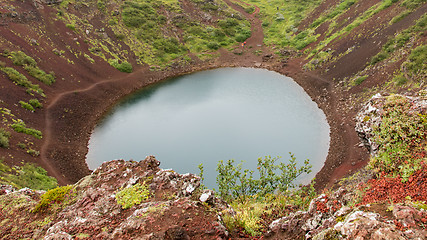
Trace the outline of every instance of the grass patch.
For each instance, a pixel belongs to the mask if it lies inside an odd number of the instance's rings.
[[[29,104],[35,108],[42,108],[43,106],[43,104],[38,101],[40,100],[36,99],[30,99],[28,102]]]
[[[34,84],[30,81],[22,74],[13,68],[9,67],[2,67],[0,70],[4,72],[8,77],[11,81],[12,81],[17,85],[27,88],[27,92],[31,94],[35,92],[41,95],[41,96],[45,96],[42,89],[36,84]]]
[[[42,168],[31,163],[27,163],[22,166],[15,166],[11,168],[4,164],[0,158],[0,184],[6,184],[11,185],[19,189],[26,187],[36,190],[48,190],[57,187],[57,180],[54,178],[47,175],[47,171]]]
[[[0,128],[0,147],[4,148],[8,148],[9,146],[9,139],[11,135],[9,134],[11,133],[2,128]]]
[[[29,135],[31,135],[39,139],[43,138],[42,137],[42,132],[38,130],[31,128],[27,128],[25,123],[21,120],[14,120],[13,119],[14,123],[10,125],[14,130],[15,131],[19,133],[23,133]]]
[[[359,85],[365,81],[368,76],[369,75],[363,75],[365,76],[361,76],[355,79],[354,84],[354,85],[358,86],[356,85]]]
[[[110,61],[109,59],[109,64],[118,70],[122,72],[131,73],[133,71],[133,67],[132,66],[129,62],[125,61],[122,61],[120,64],[118,59],[111,59]]]
[[[19,102],[22,108],[23,106],[23,108],[28,110],[32,112],[36,111],[35,110],[34,107],[30,104],[26,102],[22,101],[19,101]]]
[[[49,73],[49,74],[42,70],[36,66],[29,65],[25,65],[24,68],[29,74],[38,80],[42,82],[47,85],[52,85],[55,81],[55,76],[53,72]]]

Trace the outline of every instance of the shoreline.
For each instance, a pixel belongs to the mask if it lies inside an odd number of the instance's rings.
[[[328,154],[322,169],[316,175],[316,189],[320,190],[331,185],[337,180],[351,172],[359,169],[366,164],[366,153],[353,145],[358,143],[358,138],[351,123],[347,119],[354,116],[343,116],[336,107],[341,94],[334,89],[333,84],[320,76],[300,69],[298,59],[292,59],[285,67],[276,61],[263,62],[261,58],[248,52],[238,56],[224,51],[216,62],[202,63],[177,68],[167,71],[152,72],[147,68],[141,68],[130,74],[110,80],[98,82],[86,89],[63,93],[56,96],[55,100],[49,104],[46,114],[46,126],[50,136],[43,144],[43,153],[42,157],[45,163],[50,166],[49,171],[62,185],[77,182],[81,177],[91,174],[86,162],[89,140],[94,128],[103,117],[122,99],[146,86],[160,82],[179,76],[196,72],[225,67],[250,67],[267,69],[292,78],[296,83],[300,85],[325,114],[330,128],[330,142]],[[65,115],[63,109],[70,109]],[[57,171],[50,171],[53,167]]]

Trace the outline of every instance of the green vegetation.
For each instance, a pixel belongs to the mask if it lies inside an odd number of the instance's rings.
[[[43,104],[38,101],[40,100],[36,99],[30,99],[28,102],[29,104],[35,108],[42,108],[43,106]]]
[[[34,107],[30,104],[26,102],[22,101],[19,101],[19,102],[22,108],[23,106],[23,108],[28,110],[32,112],[36,111],[35,110]]]
[[[390,56],[390,54],[404,47],[408,43],[410,39],[416,39],[419,35],[427,30],[427,16],[425,13],[416,23],[415,25],[397,34],[393,37],[388,40],[383,46],[381,51],[375,56],[371,60],[371,65],[375,65],[377,63],[382,61]],[[413,57],[412,56],[413,61],[417,62],[415,65],[418,70],[420,67],[419,61],[422,60],[424,50],[421,45],[416,52],[415,50]]]
[[[42,195],[40,200],[38,204],[36,205],[32,211],[34,213],[47,210],[50,206],[57,204],[61,204],[69,196],[72,189],[72,185],[68,185],[66,186],[58,187],[47,191],[47,192]]]
[[[0,147],[4,148],[8,148],[9,146],[9,144],[10,132],[9,132],[2,128],[0,128]]]
[[[359,77],[355,79],[354,84],[355,86],[356,84],[356,86],[361,84],[364,80],[367,80],[365,79],[369,76],[368,75],[364,75],[364,76]]]
[[[21,120],[13,120],[14,123],[10,125],[14,130],[15,131],[19,133],[24,133],[28,135],[31,135],[39,139],[43,138],[42,137],[42,132],[38,130],[31,128],[27,128],[25,123]]]
[[[123,209],[127,209],[137,204],[139,204],[143,201],[148,199],[150,195],[150,192],[145,182],[142,184],[138,183],[132,186],[123,189],[118,192],[117,192],[115,197],[118,204],[122,206]]]
[[[32,94],[34,91],[42,96],[45,96],[42,89],[36,84],[34,84],[30,81],[22,74],[17,71],[13,68],[9,67],[0,67],[0,70],[7,74],[8,78],[13,81],[16,85],[22,86],[27,88],[27,93]]]
[[[287,206],[292,205],[302,210],[308,207],[309,203],[316,194],[314,188],[314,182],[309,186],[297,188],[293,182],[296,178],[302,174],[311,172],[311,167],[307,159],[302,166],[298,167],[294,156],[291,153],[288,165],[282,162],[276,163],[279,157],[271,157],[259,158],[257,166],[258,174],[258,179],[254,179],[254,171],[250,171],[246,169],[242,170],[242,163],[234,166],[234,160],[228,160],[227,163],[220,161],[217,166],[218,176],[217,174],[218,193],[220,197],[230,203],[237,214],[231,214],[228,212],[223,212],[223,218],[227,227],[231,232],[235,229],[244,229],[246,233],[255,236],[260,235],[263,227],[262,223],[264,218],[272,217],[280,211],[285,216]],[[203,166],[199,165],[202,177],[203,177]]]
[[[369,166],[379,172],[394,175],[399,175],[405,180],[414,172],[421,168],[421,162],[425,162],[426,159],[425,152],[427,132],[427,116],[420,114],[412,109],[412,104],[407,98],[395,95],[390,95],[387,99],[383,108],[384,111],[381,115],[381,125],[373,127],[374,141],[380,144],[377,155],[371,159]]]
[[[66,27],[73,31],[77,30],[76,29],[75,25],[73,24],[66,24]]]
[[[27,65],[33,65],[33,66],[37,64],[35,60],[21,51],[16,51],[18,52],[10,52],[8,55],[11,59],[14,65],[20,66]]]
[[[27,55],[23,52],[22,51],[18,51],[16,52],[11,52],[10,51],[9,56],[14,64],[18,66],[23,66],[24,68],[29,74],[47,85],[50,85],[55,82],[55,77],[53,72],[48,74],[42,70],[37,66],[37,62],[31,57]]]
[[[55,81],[55,76],[53,72],[52,72],[48,74],[36,66],[29,65],[25,65],[24,68],[29,74],[37,79],[47,85],[50,85],[54,83]]]
[[[404,0],[401,4],[401,6],[403,6],[407,8],[408,9],[414,10],[415,9],[422,5],[422,4],[427,2],[426,0]]]
[[[133,68],[131,64],[125,61],[120,63],[118,59],[111,59],[113,60],[109,60],[109,64],[118,70],[122,72],[131,73],[133,70]]]
[[[302,49],[309,44],[317,40],[317,36],[313,36],[313,31],[308,29],[309,31],[301,33],[297,27],[307,14],[322,2],[319,0],[310,0],[306,1],[290,0],[285,2],[280,0],[263,1],[255,0],[246,0],[246,2],[257,5],[260,9],[262,18],[265,38],[264,39],[265,44],[269,45],[273,45],[281,47],[291,46],[300,49]],[[295,37],[299,34],[298,38]]]
[[[57,186],[57,182],[55,178],[48,176],[46,170],[31,163],[27,163],[22,166],[15,166],[11,168],[4,164],[0,158],[0,184],[6,184],[11,185],[19,189],[27,187],[36,190],[46,190],[54,188]]]
[[[329,20],[333,19],[337,16],[347,11],[356,1],[357,0],[343,0],[345,1],[341,1],[331,12],[324,14],[314,21],[313,22],[310,27],[312,28],[316,28],[317,27],[323,23]]]
[[[39,99],[30,99],[28,103],[24,101],[19,101],[20,105],[25,109],[30,110],[28,111],[34,112],[35,110],[35,108],[42,108],[43,105],[37,100]]]
[[[226,164],[221,160],[218,164],[217,169],[218,173],[217,177],[218,191],[219,195],[224,199],[229,201],[236,199],[243,201],[249,196],[255,196],[264,197],[268,194],[272,194],[276,192],[285,193],[290,188],[294,187],[293,181],[299,176],[304,173],[310,173],[311,171],[308,160],[304,161],[304,165],[298,168],[295,157],[291,153],[291,158],[288,164],[282,163],[276,164],[278,157],[273,158],[268,156],[263,159],[259,157],[257,167],[259,175],[259,179],[254,179],[253,174],[254,172],[247,169],[242,170],[242,162],[236,166],[234,164],[234,160],[228,160]]]
[[[404,66],[406,69],[407,73],[410,77],[415,78],[418,76],[424,77],[424,79],[427,75],[427,66],[426,62],[427,56],[427,45],[421,45],[412,50],[408,58],[408,62],[405,63]]]
[[[287,192],[286,194],[269,194],[262,198],[257,196],[249,197],[244,201],[232,201],[231,205],[236,214],[231,214],[225,210],[222,215],[226,227],[229,231],[233,231],[237,229],[243,229],[248,234],[252,236],[258,236],[265,232],[265,219],[273,220],[280,216],[286,216],[290,212],[289,207],[294,206],[292,211],[301,210],[307,210],[310,202],[316,195],[314,187],[313,188],[314,181],[310,186],[302,187],[291,192]]]

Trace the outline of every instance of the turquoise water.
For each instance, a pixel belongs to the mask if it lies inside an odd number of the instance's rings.
[[[205,183],[210,189],[216,186],[216,167],[219,160],[235,159],[236,162],[246,161],[242,167],[256,170],[257,159],[266,155],[281,156],[283,161],[289,160],[289,152],[293,153],[300,162],[308,158],[313,166],[313,172],[308,176],[302,177],[297,181],[307,184],[321,168],[326,158],[329,146],[329,126],[323,113],[299,85],[290,78],[268,70],[247,68],[223,68],[181,76],[142,90],[121,102],[103,119],[93,131],[89,144],[89,151],[87,155],[87,162],[90,169],[94,169],[106,161],[114,159],[141,160],[148,155],[154,155],[161,163],[160,168],[172,169],[180,173],[199,173],[198,166],[202,162],[204,166]]]

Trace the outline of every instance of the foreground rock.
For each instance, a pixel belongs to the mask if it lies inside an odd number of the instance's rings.
[[[179,239],[221,239],[227,236],[225,229],[219,221],[216,211],[209,211],[210,207],[206,204],[202,204],[198,199],[201,193],[198,189],[200,182],[200,178],[192,174],[179,174],[171,170],[163,170],[158,167],[160,163],[153,157],[147,157],[144,161],[138,162],[118,160],[105,163],[90,175],[82,179],[72,187],[72,191],[63,202],[51,205],[46,209],[36,213],[31,212],[44,192],[25,189],[17,191],[5,186],[1,192],[0,205],[7,206],[1,210],[0,221],[0,231],[5,239],[33,238],[38,239]],[[119,191],[137,184],[144,185],[148,187],[150,193],[148,199],[127,209],[123,208],[117,201],[116,196]],[[210,199],[212,205],[215,201]]]
[[[270,225],[270,231],[266,236],[267,239],[311,239],[315,240],[338,239],[373,239],[377,240],[394,239],[416,239],[420,240],[427,239],[427,233],[425,226],[427,219],[427,212],[410,203],[406,206],[402,204],[396,205],[389,205],[382,203],[357,206],[351,206],[350,201],[355,198],[354,193],[348,192],[345,188],[341,188],[329,195],[323,194],[312,200],[308,211],[299,211],[288,216],[273,221]]]
[[[217,198],[212,190],[200,188],[200,177],[192,174],[179,174],[171,170],[160,169],[158,160],[151,156],[140,162],[117,160],[104,163],[90,175],[82,179],[68,190],[64,198],[60,200],[51,194],[51,200],[38,211],[33,211],[42,197],[53,192],[36,191],[29,189],[16,190],[9,186],[0,186],[0,225],[1,239],[157,239],[244,239],[246,235],[229,235],[222,221],[221,214],[235,212],[228,205]],[[383,203],[357,206],[356,202],[358,197],[356,189],[372,177],[372,172],[364,170],[353,176],[351,181],[346,182],[336,191],[319,195],[311,201],[308,211],[293,212],[270,223],[268,232],[263,236],[250,238],[275,239],[426,239],[427,212],[414,203],[391,205]],[[138,189],[123,196],[122,192],[130,189]],[[131,194],[140,190],[136,196]]]

